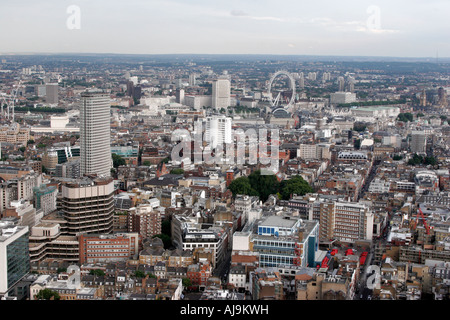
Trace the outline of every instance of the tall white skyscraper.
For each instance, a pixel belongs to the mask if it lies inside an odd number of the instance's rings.
[[[206,118],[205,133],[205,140],[214,148],[219,144],[228,143],[232,143],[232,119],[228,117],[222,116],[214,116]]]
[[[194,73],[192,74],[190,74],[189,77],[189,86],[195,86],[196,84],[196,74]]]
[[[230,106],[231,102],[230,95],[230,82],[231,81],[226,78],[219,78],[215,80],[214,80],[212,84],[212,105],[216,110],[220,110],[222,108],[226,109]]]
[[[81,94],[82,100],[80,108],[80,118],[81,156],[81,175],[86,174],[95,174],[102,176],[109,177],[112,163],[110,144],[110,98],[109,94],[98,91],[86,91]]]

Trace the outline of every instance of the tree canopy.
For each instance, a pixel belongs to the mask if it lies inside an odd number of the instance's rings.
[[[126,165],[126,163],[125,159],[121,157],[121,156],[114,153],[112,153],[113,165],[114,168],[118,168],[119,166]]]
[[[397,118],[397,121],[408,122],[408,121],[412,122],[413,120],[413,115],[410,113],[400,113]]]
[[[105,272],[103,270],[99,269],[93,269],[89,271],[90,275],[103,276],[105,275]]]
[[[413,156],[408,162],[409,165],[414,165],[414,166],[422,164],[425,165],[433,165],[433,166],[437,164],[437,161],[434,157],[430,156],[424,156],[426,157],[416,154],[413,155]]]
[[[182,174],[184,173],[184,169],[180,168],[175,168],[171,170],[170,173],[173,174]]]
[[[229,189],[235,197],[238,194],[244,194],[252,196],[259,196],[259,193],[254,189],[253,189],[251,185],[248,177],[239,177],[231,182],[229,186]]]
[[[314,191],[312,187],[299,175],[297,175],[288,180],[285,180],[280,183],[280,193],[282,197],[283,200],[287,200],[290,199],[291,195],[295,194],[300,195],[304,195],[308,193],[312,193]]]
[[[240,177],[232,181],[229,188],[235,197],[238,194],[243,194],[251,196],[258,196],[261,201],[266,201],[271,194],[278,194],[283,199],[289,199],[292,194],[304,195],[304,194],[313,192],[313,190],[305,180],[299,175],[295,176],[288,180],[285,180],[280,183],[275,175],[261,175],[261,173],[258,169],[247,177]]]
[[[39,291],[36,296],[36,299],[41,300],[60,300],[60,297],[58,293],[57,292],[47,288],[46,288]]]

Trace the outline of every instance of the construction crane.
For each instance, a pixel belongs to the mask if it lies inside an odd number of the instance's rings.
[[[416,219],[413,228],[413,230],[415,230],[417,226],[419,218],[422,219],[422,222],[425,228],[427,236],[428,235],[430,234],[430,228],[427,223],[423,213],[421,209],[419,207],[418,209],[418,213],[416,215]]]
[[[1,115],[4,112],[3,107],[5,104],[7,108],[5,112],[5,116],[8,120],[12,120],[13,123],[14,121],[15,114],[14,113],[15,101],[17,98],[17,94],[21,86],[23,80],[19,80],[16,90],[12,89],[10,90],[12,91],[10,95],[5,94],[1,94],[2,100],[0,103],[1,107]]]

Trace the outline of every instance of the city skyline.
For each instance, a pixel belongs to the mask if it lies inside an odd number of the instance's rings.
[[[19,26],[0,35],[0,53],[89,53],[146,54],[265,54],[298,55],[377,56],[408,57],[450,57],[450,45],[445,43],[449,23],[445,16],[450,4],[444,1],[434,1],[425,3],[418,1],[398,1],[394,3],[386,1],[345,1],[338,4],[328,1],[320,3],[299,3],[295,1],[259,1],[258,5],[253,1],[208,2],[197,0],[188,3],[176,0],[164,1],[145,1],[133,0],[125,3],[113,1],[107,2],[99,1],[95,2],[41,1],[37,3],[27,1],[3,4],[0,25],[4,30],[10,25]],[[35,23],[37,16],[40,24]]]
[[[283,302],[278,311],[271,304],[282,300],[298,311],[301,301],[450,301],[450,42],[448,38],[450,0],[347,1],[245,0],[241,1],[169,0],[90,1],[84,0],[0,1],[0,114],[0,301],[54,300],[69,301],[147,301],[162,309],[161,301],[177,302],[167,309],[175,315],[267,315],[274,316],[290,311]],[[203,301],[218,303],[219,308],[202,306]]]

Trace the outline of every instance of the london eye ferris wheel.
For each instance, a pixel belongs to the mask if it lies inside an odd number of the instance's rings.
[[[293,76],[288,72],[284,70],[279,70],[273,74],[268,84],[267,91],[269,95],[272,109],[276,109],[280,108],[289,109],[294,105],[295,99],[295,80]],[[280,83],[283,78],[287,78],[289,83],[289,87],[287,90],[286,86],[282,86]],[[274,93],[276,94],[274,97]]]

